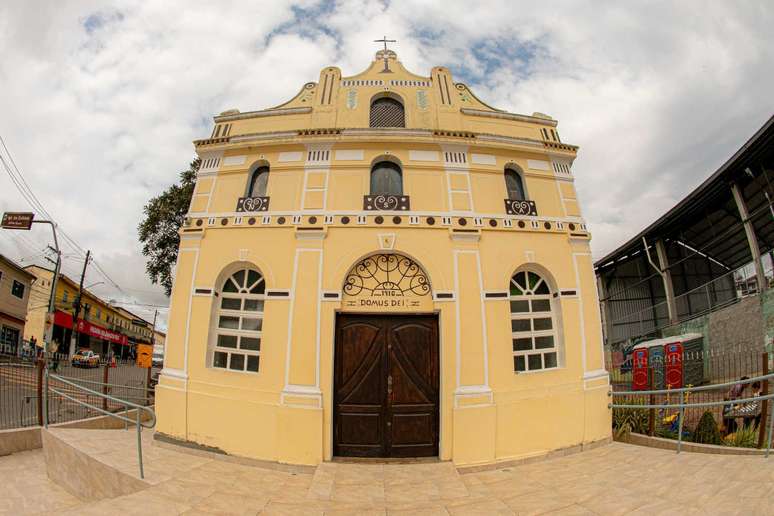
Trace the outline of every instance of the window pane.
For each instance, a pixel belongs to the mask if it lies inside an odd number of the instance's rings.
[[[269,167],[262,167],[253,172],[252,181],[248,192],[248,196],[253,197],[264,197],[266,194],[269,171]]]
[[[519,296],[523,295],[523,293],[519,286],[515,285],[516,284],[511,283],[510,290],[510,295],[513,296]]]
[[[541,355],[537,354],[535,355],[528,355],[528,366],[529,370],[538,370],[542,368]]]
[[[232,292],[230,293],[238,292],[238,290],[233,282],[234,281],[230,278],[226,280],[226,281],[223,288],[223,292]]]
[[[541,278],[536,274],[532,272],[528,272],[529,284],[529,289],[532,290],[536,287]]]
[[[557,353],[553,352],[552,353],[548,353],[544,354],[545,369],[546,368],[552,368],[557,367]]]
[[[248,273],[247,286],[250,287],[260,279],[260,276],[257,271],[251,270]]]
[[[525,200],[525,197],[522,180],[519,174],[515,171],[510,169],[506,169],[505,174],[505,179],[508,198],[512,200]]]
[[[214,354],[213,363],[213,367],[226,368],[227,366],[227,360],[228,354],[224,352],[217,352],[217,350]]]
[[[513,351],[526,351],[532,349],[532,343],[531,338],[518,338],[513,340]]]
[[[550,293],[549,289],[546,283],[542,282],[539,287],[535,290],[534,294],[546,295]]]
[[[260,281],[259,283],[254,286],[253,287],[250,291],[251,294],[263,294],[265,291],[265,281]]]
[[[532,312],[547,312],[551,310],[550,300],[544,299],[537,300],[531,300],[532,306]]]
[[[244,286],[246,272],[245,270],[241,270],[232,275],[233,280],[236,284],[240,288]]]
[[[262,312],[264,305],[264,300],[246,299],[244,305],[244,311],[257,311]]]
[[[241,310],[241,299],[227,298],[224,297],[222,300],[221,307],[222,309],[237,310]]]
[[[260,344],[261,338],[246,337],[242,336],[240,342],[240,349],[250,350],[255,351],[260,351]]]
[[[260,331],[262,327],[262,319],[256,318],[246,318],[246,317],[242,319],[242,325],[241,329],[243,330],[256,331]]]
[[[236,370],[244,370],[245,356],[240,354],[231,354],[231,359],[229,369]]]
[[[259,361],[260,357],[258,356],[250,355],[252,356],[247,356],[247,371],[258,372],[259,368]]]
[[[380,162],[375,165],[371,173],[371,187],[370,192],[372,195],[381,194],[402,195],[402,179],[399,165],[389,162]]]
[[[531,331],[530,323],[530,319],[513,319],[511,321],[512,331],[514,332]]]
[[[237,348],[237,337],[230,335],[218,335],[217,346],[221,347],[232,348]]]
[[[554,336],[542,336],[535,338],[535,345],[536,349],[541,349],[552,348],[554,345]]]
[[[510,311],[513,313],[518,313],[529,312],[529,302],[526,300],[521,300],[517,301],[510,301]]]
[[[239,317],[224,316],[220,316],[219,321],[219,327],[229,329],[239,329]]]
[[[515,371],[524,371],[526,370],[525,363],[525,357],[523,356],[515,356],[514,359],[514,367]]]
[[[534,330],[538,331],[541,330],[547,330],[552,329],[552,318],[535,318],[534,321]]]

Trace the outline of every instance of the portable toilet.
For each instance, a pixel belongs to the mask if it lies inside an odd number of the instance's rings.
[[[685,385],[699,386],[705,382],[705,370],[704,339],[702,334],[698,333],[690,333],[677,336],[682,344],[683,350],[683,375]]]
[[[684,384],[683,357],[683,346],[681,342],[670,342],[665,344],[665,354],[666,358],[665,363],[666,388],[682,388]]]
[[[632,390],[648,390],[650,387],[647,348],[637,345],[632,350]]]
[[[663,389],[665,385],[664,380],[664,355],[663,338],[638,343],[632,349],[634,360],[632,382],[634,390]]]

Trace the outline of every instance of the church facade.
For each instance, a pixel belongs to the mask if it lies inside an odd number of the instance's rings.
[[[443,67],[433,68],[429,77],[410,74],[391,50],[384,50],[362,74],[342,78],[339,68],[327,67],[286,104],[258,112],[227,111],[217,116],[211,137],[194,142],[201,164],[188,216],[181,230],[163,369],[157,391],[158,434],[169,439],[210,447],[238,456],[296,464],[314,464],[337,457],[436,457],[462,465],[496,463],[609,439],[610,424],[599,309],[588,232],[575,195],[572,166],[578,148],[560,141],[556,120],[544,114],[521,115],[488,107]]]

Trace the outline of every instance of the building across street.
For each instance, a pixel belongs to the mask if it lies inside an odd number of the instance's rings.
[[[25,270],[7,257],[0,255],[0,346],[5,353],[17,353],[21,344],[25,329],[28,306],[30,296],[31,286],[35,279],[34,275]]]
[[[27,341],[34,337],[41,346],[49,324],[53,324],[52,340],[58,343],[58,352],[68,354],[80,349],[89,349],[102,356],[112,355],[120,357],[134,356],[133,347],[139,344],[150,344],[152,336],[152,324],[121,307],[115,306],[84,288],[81,294],[81,311],[74,326],[73,319],[73,304],[79,291],[79,283],[60,272],[55,298],[55,311],[52,319],[48,314],[49,304],[54,274],[52,270],[38,265],[30,265],[23,269],[37,279],[33,284],[24,336]],[[73,341],[74,332],[77,333],[77,341]]]
[[[556,120],[545,114],[517,115],[488,106],[444,67],[434,67],[428,77],[406,71],[394,52],[384,48],[364,72],[345,78],[337,67],[323,68],[318,82],[306,83],[288,103],[258,112],[227,111],[217,116],[211,136],[194,142],[201,164],[188,216],[182,229],[163,368],[157,392],[158,437],[253,458],[299,464],[316,464],[334,457],[438,457],[461,465],[493,463],[608,440],[611,430],[599,311],[587,229],[578,205],[572,172],[577,147],[560,141]]]

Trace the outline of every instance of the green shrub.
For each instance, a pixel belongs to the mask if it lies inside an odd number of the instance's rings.
[[[717,445],[722,444],[721,436],[716,422],[713,415],[710,411],[706,411],[702,416],[693,435],[693,441],[697,443],[708,444],[713,444]]]
[[[758,425],[752,425],[740,427],[736,432],[725,437],[723,443],[729,446],[752,448],[756,448],[758,440]]]
[[[649,418],[647,409],[629,408],[614,408],[612,421],[615,436],[620,437],[624,436],[632,432],[644,434],[648,433]],[[644,405],[645,401],[636,399],[634,400],[628,400],[622,403],[633,405]]]

